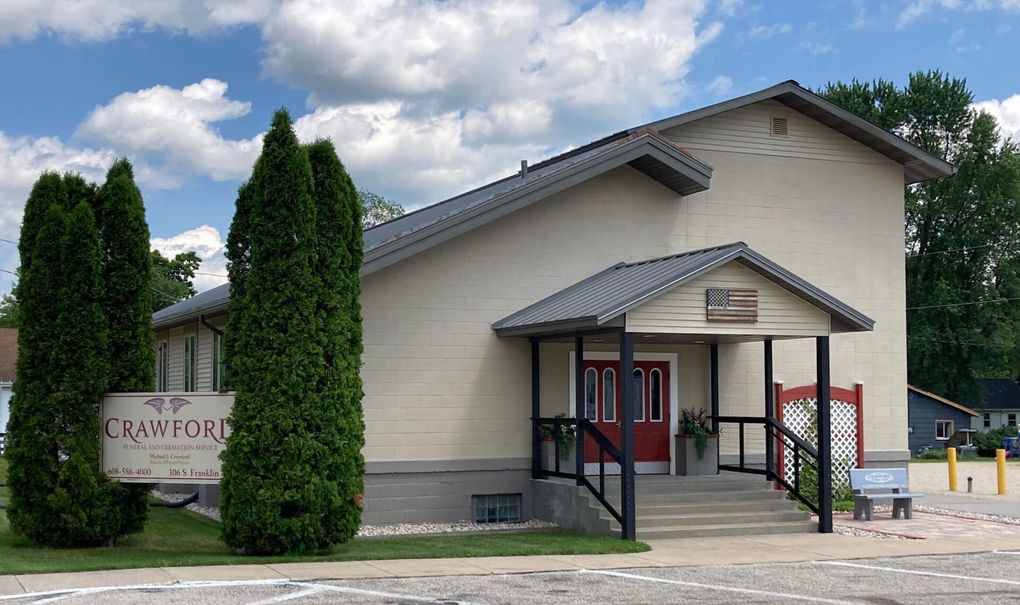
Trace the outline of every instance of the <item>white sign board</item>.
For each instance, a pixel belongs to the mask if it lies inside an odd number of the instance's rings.
[[[219,455],[225,447],[226,438],[230,433],[227,421],[234,399],[233,393],[118,393],[105,395],[102,407],[102,462],[104,471],[112,479],[123,482],[152,483],[219,483],[221,473]]]

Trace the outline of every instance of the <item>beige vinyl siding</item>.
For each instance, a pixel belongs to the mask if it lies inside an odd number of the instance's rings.
[[[184,327],[178,327],[169,329],[169,338],[168,391],[182,391],[184,388],[184,374],[185,348],[184,339],[186,332]],[[192,334],[194,330],[189,327],[187,334]]]
[[[893,162],[864,145],[774,100],[768,100],[666,130],[664,134],[680,146],[697,154],[697,150],[707,150],[757,154],[807,159],[873,164]],[[772,136],[771,131],[772,116],[788,119],[788,134],[784,136]]]
[[[651,333],[696,334],[752,334],[768,336],[816,336],[829,334],[829,318],[828,314],[805,302],[773,282],[734,262],[730,262],[690,282],[663,294],[628,312],[626,318],[628,331]],[[756,289],[758,293],[758,318],[756,322],[734,322],[706,321],[706,288]]]
[[[196,346],[196,391],[212,391],[212,362],[213,332],[202,325],[197,331]]]

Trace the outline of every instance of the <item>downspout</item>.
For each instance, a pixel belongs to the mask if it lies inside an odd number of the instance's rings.
[[[205,315],[200,315],[199,320],[202,325],[211,331],[218,335],[223,336],[225,335],[223,331],[218,328],[207,321]]]

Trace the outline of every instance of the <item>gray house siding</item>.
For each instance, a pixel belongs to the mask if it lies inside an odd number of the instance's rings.
[[[946,448],[947,441],[936,439],[936,428],[935,424],[937,420],[951,420],[954,424],[954,431],[970,428],[972,416],[919,393],[908,391],[908,424],[910,428],[908,440],[911,453],[916,456],[922,447],[939,448]]]

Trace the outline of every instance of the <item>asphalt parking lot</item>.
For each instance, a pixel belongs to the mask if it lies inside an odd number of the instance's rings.
[[[23,605],[61,602],[67,605],[150,603],[156,604],[199,603],[245,604],[291,603],[298,605],[343,602],[373,604],[431,603],[541,604],[546,603],[807,603],[915,603],[936,604],[1017,602],[1020,598],[1020,550],[964,555],[907,557],[779,564],[669,567],[477,576],[429,577],[348,581],[318,581],[308,582],[268,581],[201,583],[87,589],[0,597],[0,604]]]

